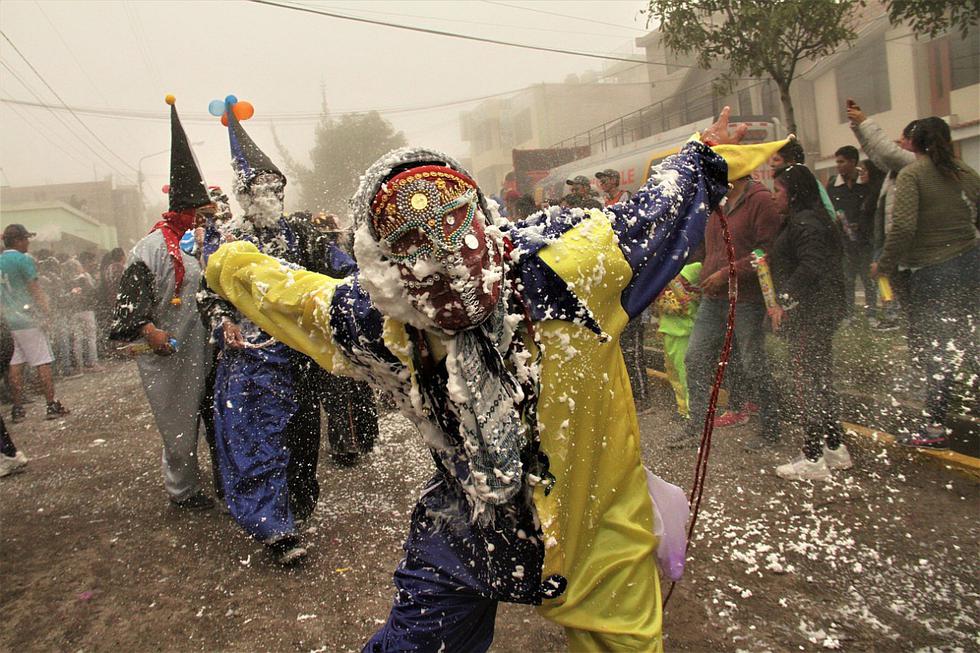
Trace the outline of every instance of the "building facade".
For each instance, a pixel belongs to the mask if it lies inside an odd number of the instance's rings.
[[[137,186],[114,186],[110,176],[102,181],[15,187],[5,186],[0,190],[0,204],[5,210],[9,206],[27,203],[62,203],[101,224],[113,229],[119,246],[127,250],[148,232],[150,226],[144,215],[143,199]]]

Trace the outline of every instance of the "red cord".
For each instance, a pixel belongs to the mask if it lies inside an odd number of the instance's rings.
[[[727,253],[729,278],[728,289],[729,309],[727,319],[725,337],[717,368],[702,432],[695,470],[695,474],[688,503],[693,506],[687,536],[688,546],[690,546],[700,509],[710,450],[714,418],[720,389],[730,357],[734,332],[738,291],[734,250],[727,221],[722,209],[717,212],[721,224]],[[665,609],[676,584],[672,583],[663,603]]]

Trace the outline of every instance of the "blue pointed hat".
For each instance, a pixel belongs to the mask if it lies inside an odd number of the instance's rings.
[[[260,149],[245,131],[235,114],[233,109],[235,102],[225,102],[225,112],[227,120],[230,148],[232,157],[232,165],[243,187],[248,188],[255,177],[262,173],[272,173],[278,175],[286,184],[286,177],[264,152]]]

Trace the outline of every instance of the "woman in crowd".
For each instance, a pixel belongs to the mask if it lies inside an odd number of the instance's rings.
[[[882,253],[871,274],[892,276],[897,272],[908,272],[908,292],[909,342],[912,355],[926,370],[925,418],[924,423],[912,424],[902,442],[910,446],[947,449],[947,416],[955,373],[964,361],[976,360],[977,321],[980,316],[980,252],[977,247],[978,203],[980,196],[980,175],[953,155],[949,126],[937,116],[916,121],[910,135],[911,145],[916,160],[901,170],[896,180],[892,224],[886,235]]]
[[[832,338],[846,311],[842,235],[822,205],[817,180],[803,164],[794,164],[775,173],[774,199],[778,209],[785,217],[784,226],[774,242],[769,255],[779,305],[769,312],[773,328],[788,339],[792,367],[802,412],[805,437],[802,458],[777,467],[776,472],[780,477],[791,480],[827,480],[831,469],[845,469],[851,466],[850,456],[842,441],[843,431],[839,421],[839,406],[831,378],[833,365]]]

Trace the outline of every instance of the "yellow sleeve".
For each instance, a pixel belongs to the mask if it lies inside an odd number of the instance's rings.
[[[329,321],[329,309],[335,288],[343,281],[301,269],[293,269],[274,258],[263,254],[251,243],[239,241],[224,244],[210,257],[206,270],[206,281],[214,291],[233,304],[244,315],[267,333],[288,346],[309,356],[325,369],[331,371],[342,364],[332,337]]]

